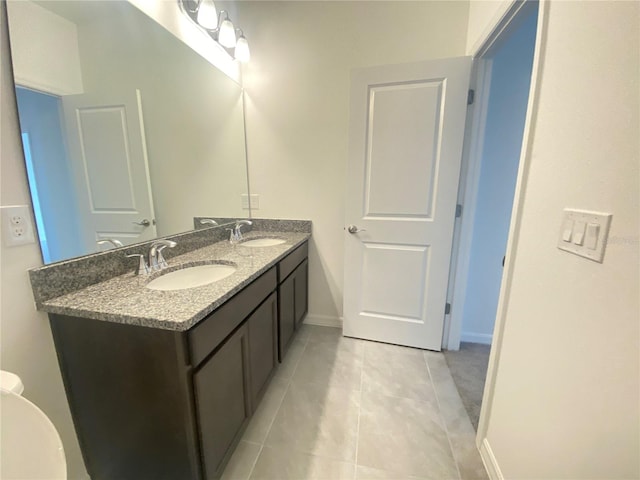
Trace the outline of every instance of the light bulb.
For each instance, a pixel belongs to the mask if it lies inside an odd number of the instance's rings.
[[[217,28],[218,22],[218,17],[216,9],[213,0],[201,0],[198,8],[196,17],[197,23],[201,26],[206,29],[213,30]]]
[[[237,60],[243,63],[249,62],[250,58],[250,54],[249,45],[247,39],[242,35],[237,39],[234,55]]]
[[[236,44],[236,40],[235,29],[232,22],[227,18],[221,23],[219,32],[218,41],[221,45],[227,48],[234,48]]]

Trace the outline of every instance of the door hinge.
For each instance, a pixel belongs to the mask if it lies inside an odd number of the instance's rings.
[[[463,206],[460,204],[458,204],[456,205],[455,218],[458,218],[462,216],[462,214]]]
[[[471,89],[469,89],[468,92],[467,105],[471,105],[474,103],[475,95],[475,90]]]
[[[451,305],[450,303],[446,303],[445,306],[445,315],[446,315],[450,314],[451,310]]]

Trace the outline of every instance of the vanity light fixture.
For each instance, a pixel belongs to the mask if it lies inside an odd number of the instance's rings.
[[[228,16],[228,14],[226,11],[222,10],[220,15],[224,14],[225,18],[220,24],[219,28],[218,41],[221,45],[225,47],[230,49],[236,47],[236,41],[235,28]]]
[[[201,1],[197,8],[196,13],[196,20],[199,25],[206,29],[212,30],[217,28],[218,24],[218,16],[216,8],[213,0],[201,0]]]
[[[236,60],[245,63],[249,61],[250,56],[248,42],[241,29],[236,29],[229,17],[228,12],[222,10],[218,13],[214,4],[213,0],[177,0],[180,8],[192,21],[202,28],[217,42],[231,53]],[[236,38],[236,31],[240,31],[240,36]]]
[[[234,53],[237,60],[243,63],[249,62],[250,58],[250,52],[248,42],[241,29],[237,29],[240,33],[236,42],[235,51]]]

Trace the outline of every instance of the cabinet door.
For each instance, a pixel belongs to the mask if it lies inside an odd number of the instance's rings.
[[[251,384],[252,404],[255,408],[267,385],[272,372],[276,366],[278,357],[277,344],[277,296],[274,291],[248,319],[251,375]]]
[[[308,260],[306,260],[298,266],[294,274],[294,293],[295,303],[294,307],[296,324],[296,330],[306,315],[308,307]]]
[[[279,333],[279,356],[281,362],[286,354],[287,348],[293,335],[295,328],[295,304],[294,275],[292,274],[279,285],[278,292],[279,321],[278,325]]]
[[[205,478],[219,478],[235,446],[251,413],[249,391],[249,348],[247,323],[240,328],[206,361],[202,365],[194,375],[195,398],[200,430],[201,448]]]

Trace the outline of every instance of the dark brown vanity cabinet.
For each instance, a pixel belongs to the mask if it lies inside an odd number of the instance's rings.
[[[236,443],[236,437],[240,435],[244,426],[251,416],[251,405],[249,391],[250,376],[248,331],[246,323],[230,337],[192,376],[196,402],[197,422],[199,426],[202,456],[205,478],[216,478],[221,475],[225,457],[231,446]]]
[[[189,330],[177,331],[50,314],[52,331],[71,412],[87,470],[93,480],[190,480],[219,478],[267,387],[278,362],[307,310],[307,246],[305,242]]]
[[[296,331],[307,313],[308,305],[308,247],[305,243],[282,260],[278,266],[278,277],[279,281],[278,292],[279,316],[279,348],[280,362],[283,359]]]
[[[190,330],[182,332],[113,323],[60,315],[50,315],[54,339],[74,423],[88,472],[92,479],[177,479],[219,478],[271,378],[277,363],[277,270],[274,266]]]

